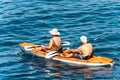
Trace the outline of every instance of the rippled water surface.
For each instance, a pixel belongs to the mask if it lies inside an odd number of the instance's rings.
[[[0,51],[0,80],[9,80],[7,79],[14,80],[46,80],[44,79],[51,80],[82,80],[89,79],[100,80],[98,79],[105,80],[107,79],[112,80],[118,80],[120,77],[120,54],[120,40],[120,1],[118,0],[0,0],[0,46],[1,44]],[[60,31],[61,35],[60,35],[63,41],[68,41],[72,44],[68,47],[74,48],[78,47],[81,43],[79,39],[79,37],[83,35],[87,36],[89,41],[93,44],[95,53],[97,55],[103,56],[111,58],[115,60],[115,63],[113,67],[78,67],[73,66],[59,62],[48,60],[43,59],[45,58],[35,57],[37,56],[24,55],[24,54],[19,48],[19,43],[22,42],[28,42],[40,44],[46,44],[48,43],[51,36],[48,31],[52,29],[52,28],[56,28]]]

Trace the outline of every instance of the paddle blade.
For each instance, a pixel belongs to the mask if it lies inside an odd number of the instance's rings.
[[[70,42],[66,41],[65,40],[62,44],[62,46],[69,46],[70,44]]]
[[[40,46],[25,46],[24,49],[28,51],[32,50],[32,48],[42,47]]]
[[[27,51],[31,51],[33,49],[31,47],[33,46],[26,46],[23,48]]]
[[[48,59],[52,58],[53,57],[58,54],[57,51],[52,51],[48,53],[47,53],[45,58]]]

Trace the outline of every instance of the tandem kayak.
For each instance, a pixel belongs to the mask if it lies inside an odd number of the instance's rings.
[[[99,66],[97,67],[104,66],[113,66],[114,64],[114,60],[112,59],[100,56],[95,56],[95,55],[91,58],[87,60],[84,60],[75,58],[71,58],[63,57],[64,56],[60,57],[62,56],[58,54],[54,56],[50,59],[55,60],[69,64],[75,65],[78,66],[94,66],[92,67],[97,66],[95,67]],[[19,44],[20,47],[22,51],[23,51],[27,54],[30,54],[35,55],[39,57],[43,57],[46,58],[47,52],[44,52],[46,51],[36,49],[36,46],[41,46],[39,45],[26,42],[23,42]],[[65,54],[67,53],[64,53],[64,50],[63,53],[60,53],[64,55]]]

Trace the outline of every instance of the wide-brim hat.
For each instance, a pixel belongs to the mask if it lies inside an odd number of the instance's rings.
[[[80,39],[83,43],[87,43],[87,37],[85,36],[81,36]]]
[[[60,32],[55,28],[50,31],[49,32],[53,35],[60,35]]]

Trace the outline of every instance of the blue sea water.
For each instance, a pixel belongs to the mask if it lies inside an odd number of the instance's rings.
[[[55,80],[119,80],[120,78],[120,62],[120,50],[120,14],[120,1],[118,0],[0,0],[0,55],[0,80]],[[89,41],[93,44],[94,50],[96,55],[98,55],[114,59],[115,63],[113,67],[77,67],[66,64],[59,62],[48,60],[43,59],[45,58],[35,57],[37,56],[24,55],[24,53],[20,50],[19,45],[20,42],[29,42],[39,44],[46,44],[48,43],[51,36],[48,31],[52,29],[52,28],[56,28],[60,31],[61,35],[60,35],[63,41],[68,41],[72,44],[71,45],[66,47],[75,48],[77,48],[81,43],[79,39],[79,37],[83,35],[87,36]]]

